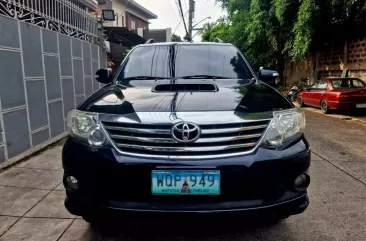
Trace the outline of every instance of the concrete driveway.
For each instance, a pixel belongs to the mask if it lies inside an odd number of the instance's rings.
[[[152,221],[136,220],[127,227],[122,228],[121,234],[114,236],[103,236],[78,217],[68,214],[63,205],[65,194],[62,184],[61,145],[54,145],[41,153],[7,170],[0,173],[0,241],[28,240],[32,241],[79,240],[205,240],[211,241],[216,240],[307,240],[311,241],[318,240],[324,241],[331,240],[366,240],[366,128],[356,123],[351,123],[312,112],[307,112],[307,137],[312,145],[313,159],[311,170],[312,182],[309,190],[310,206],[303,214],[291,217],[284,221],[274,225],[255,223],[241,219],[223,221],[219,218],[200,223],[182,220],[177,224],[173,224],[168,220],[158,220]]]

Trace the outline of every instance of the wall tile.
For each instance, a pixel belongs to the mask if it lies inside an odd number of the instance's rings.
[[[58,57],[52,56],[48,56],[44,55],[45,70],[46,80],[47,94],[48,100],[52,100],[57,99],[62,97],[61,92],[60,74],[59,67],[59,61]]]
[[[24,87],[23,77],[22,72],[21,57],[20,53],[0,50],[0,71],[1,75],[0,86],[0,93],[2,105],[2,109],[6,109],[24,105],[26,104],[25,100]]]
[[[81,45],[81,41],[75,38],[72,38],[72,56],[75,57],[82,57]]]
[[[83,96],[78,96],[80,97],[76,97],[76,106],[77,106],[82,103],[85,99],[85,97]]]
[[[43,29],[42,30],[43,47],[43,51],[46,52],[58,54],[57,37],[57,33],[49,30]]]
[[[4,146],[0,147],[0,163],[5,162],[5,153]]]
[[[73,79],[62,79],[63,101],[64,99],[64,118],[66,118],[68,113],[75,108],[74,92]]]
[[[83,74],[82,61],[77,59],[73,59],[74,74],[75,86],[75,95],[84,94],[84,85]]]
[[[20,48],[19,42],[18,25],[17,21],[15,20],[0,16],[0,46],[15,48]]]
[[[90,47],[90,43],[84,42],[83,43],[83,59],[84,71],[84,75],[90,75],[92,74],[91,67],[91,55],[90,51],[91,51]]]
[[[34,147],[50,139],[49,134],[49,130],[47,127],[47,129],[40,131],[36,133],[32,134],[32,143]]]
[[[51,103],[49,105],[50,125],[51,131],[51,138],[63,133],[65,131],[64,128],[63,112],[62,107],[62,102],[60,101],[61,102],[57,102]]]
[[[44,80],[38,80],[36,81],[27,81],[26,84],[28,103],[31,132],[32,131],[48,125],[47,111],[46,102],[46,97],[45,93]]]
[[[99,69],[99,65],[98,62],[92,62],[92,78],[93,90],[94,92],[98,90],[99,88],[99,83],[95,78],[95,74],[98,69]]]
[[[58,34],[59,39],[60,57],[61,72],[61,76],[72,76],[72,65],[71,50],[71,46],[70,37],[67,36],[62,34]]]
[[[94,44],[91,44],[92,59],[93,60],[98,61],[98,46]]]
[[[11,158],[25,151],[30,148],[29,132],[28,125],[27,116],[27,112],[25,108],[20,110],[14,111],[3,114],[4,122],[4,126],[5,134],[7,142],[6,144],[8,153],[8,157]]]
[[[0,143],[3,143],[3,138],[2,133],[3,135],[3,129],[1,123],[1,117],[0,120]]]
[[[30,25],[23,22],[21,22],[20,25],[23,56],[25,77],[30,77],[43,76],[42,52],[41,46],[40,33],[40,28],[35,26]]]
[[[85,89],[86,97],[88,97],[94,92],[93,89],[93,85],[92,78],[85,78]]]

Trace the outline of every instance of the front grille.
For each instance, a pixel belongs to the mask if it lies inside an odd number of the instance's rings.
[[[253,150],[261,138],[270,121],[271,120],[262,120],[242,123],[199,125],[202,133],[199,139],[192,143],[182,143],[178,142],[172,138],[170,132],[173,124],[135,124],[111,122],[102,122],[109,135],[119,150],[131,154],[143,154],[151,156],[168,157],[180,157],[209,156],[222,155],[236,153],[247,152]]]

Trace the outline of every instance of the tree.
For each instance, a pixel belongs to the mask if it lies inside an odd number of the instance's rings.
[[[175,34],[173,34],[171,38],[171,41],[174,42],[182,42],[182,41],[181,37]]]
[[[262,65],[275,66],[280,73],[280,79],[284,82],[283,72],[286,61],[300,61],[307,57],[312,51],[323,50],[325,46],[332,46],[343,41],[349,36],[355,36],[354,24],[358,22],[365,23],[365,6],[364,0],[216,0],[223,8],[227,10],[228,14],[228,22],[219,22],[206,24],[202,34],[202,40],[205,41],[211,40],[216,37],[220,38],[237,46],[253,64],[257,68]]]

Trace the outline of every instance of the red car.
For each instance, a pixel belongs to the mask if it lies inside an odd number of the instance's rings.
[[[339,110],[364,109],[366,112],[366,84],[361,80],[357,78],[327,78],[329,79],[320,80],[302,92],[301,92],[299,97],[298,102],[301,107],[307,105],[316,107],[320,107],[323,113],[328,113],[332,110]]]

